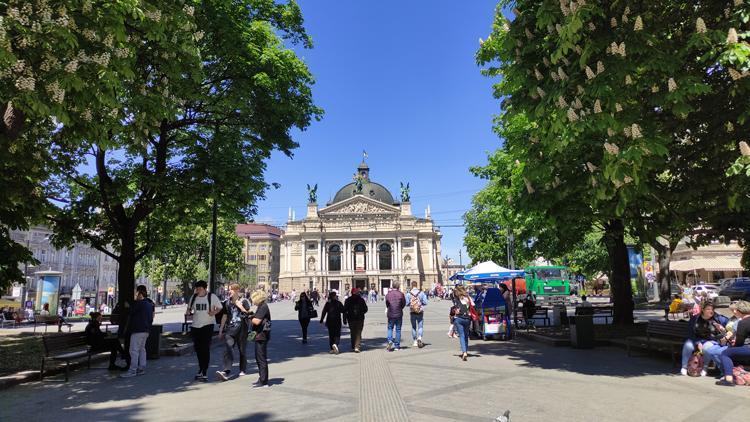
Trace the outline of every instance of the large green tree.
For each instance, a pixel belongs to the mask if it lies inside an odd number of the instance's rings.
[[[703,192],[685,220],[698,225],[708,209],[727,204],[726,194],[719,191],[724,182],[721,170],[706,178],[708,163],[724,168],[720,157],[731,149],[746,128],[748,79],[748,45],[743,41],[749,7],[741,2],[683,2],[583,1],[503,0],[500,7],[513,7],[514,19],[507,20],[499,7],[491,35],[478,51],[478,60],[487,75],[503,77],[495,87],[496,97],[504,99],[497,127],[508,153],[522,164],[526,193],[514,205],[542,212],[558,227],[572,216],[602,227],[609,256],[616,324],[632,323],[632,302],[625,237],[631,222],[649,216],[648,234],[652,237],[679,232],[680,226],[658,224],[665,218],[651,218],[644,205],[661,200],[665,185],[658,180],[713,183],[720,188]],[[656,215],[663,211],[654,206]]]
[[[118,282],[121,302],[132,297],[136,263],[170,238],[170,234],[183,222],[195,220],[190,214],[204,206],[207,198],[220,204],[223,215],[237,217],[253,214],[255,201],[263,194],[265,161],[275,149],[289,155],[297,145],[291,135],[292,128],[305,129],[321,112],[312,102],[311,87],[313,79],[305,64],[285,45],[283,39],[309,47],[311,43],[303,28],[301,12],[294,2],[278,3],[272,0],[202,1],[168,14],[149,10],[134,28],[126,24],[123,36],[137,39],[139,47],[131,52],[133,73],[121,76],[120,85],[113,87],[113,104],[85,111],[100,130],[78,131],[74,125],[64,125],[48,136],[60,148],[53,151],[55,160],[68,165],[45,186],[48,197],[56,201],[47,216],[54,224],[57,243],[85,241],[119,261]],[[153,28],[173,28],[166,36]],[[179,55],[183,48],[193,54]]]

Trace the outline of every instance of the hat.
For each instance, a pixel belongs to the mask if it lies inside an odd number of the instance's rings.
[[[738,312],[739,312],[746,315],[750,314],[750,302],[744,301],[737,301],[735,305]]]

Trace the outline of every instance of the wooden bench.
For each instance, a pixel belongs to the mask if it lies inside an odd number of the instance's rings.
[[[542,320],[544,324],[542,325],[547,326],[551,324],[550,319],[548,315],[548,308],[543,308],[537,307],[534,314],[527,320]],[[521,321],[526,321],[527,319],[523,312],[523,308],[516,307],[516,317]],[[529,324],[526,325],[527,331],[530,327]]]
[[[41,362],[40,379],[44,380],[45,366],[47,360],[58,361],[65,361],[65,381],[67,382],[69,378],[69,365],[71,360],[88,357],[87,367],[91,369],[91,356],[102,353],[109,353],[109,350],[103,350],[92,352],[86,341],[86,333],[65,333],[63,334],[46,334],[42,336],[44,351],[44,355]]]
[[[645,336],[628,337],[626,340],[626,345],[628,356],[632,356],[631,348],[635,347],[640,348],[645,348],[647,351],[656,350],[669,352],[674,365],[677,361],[676,357],[681,354],[682,347],[688,335],[688,321],[663,321],[653,320],[648,322]]]
[[[604,318],[607,325],[610,318],[613,318],[613,306],[601,306],[583,307],[579,306],[575,308],[575,315],[578,316],[585,315],[589,315],[595,318]]]
[[[36,315],[34,321],[34,328],[33,332],[35,333],[37,325],[44,325],[45,329],[45,334],[49,325],[59,325],[59,331],[61,331],[60,317],[56,316],[46,316]],[[64,323],[68,328],[70,333],[72,324],[68,323]]]

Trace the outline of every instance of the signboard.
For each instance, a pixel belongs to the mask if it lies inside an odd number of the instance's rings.
[[[76,284],[72,290],[72,294],[71,298],[74,300],[78,300],[82,298],[81,297],[82,290],[79,284],[77,282]]]
[[[85,312],[86,300],[82,299],[79,299],[75,301],[75,303],[74,314],[80,316],[85,315]]]
[[[627,246],[630,271],[631,284],[634,296],[642,296],[646,293],[644,284],[645,278],[643,272],[643,257],[642,253],[632,246]]]
[[[355,271],[364,271],[365,269],[365,253],[363,252],[359,252],[355,254]]]
[[[51,315],[57,315],[59,296],[59,292],[61,281],[61,277],[58,275],[44,275],[37,280],[37,310],[41,311],[46,303],[49,305],[49,311]]]
[[[12,289],[12,297],[21,297],[21,287],[19,286],[14,286]]]

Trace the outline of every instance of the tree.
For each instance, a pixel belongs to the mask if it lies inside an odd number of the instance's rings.
[[[321,112],[312,102],[311,87],[313,79],[305,64],[290,50],[285,48],[280,37],[310,47],[310,41],[303,28],[300,10],[294,2],[278,3],[270,0],[216,1],[197,2],[189,9],[168,14],[152,11],[135,27],[125,26],[125,36],[137,39],[140,47],[133,52],[133,73],[123,79],[121,88],[115,91],[115,105],[89,111],[101,130],[81,136],[75,129],[64,126],[49,136],[60,147],[53,155],[63,163],[72,163],[45,186],[49,197],[57,198],[62,205],[52,209],[48,217],[54,224],[57,242],[84,241],[119,261],[118,279],[121,302],[132,298],[136,263],[158,247],[181,223],[192,220],[208,198],[219,201],[224,215],[238,217],[253,214],[255,202],[267,187],[262,177],[266,160],[275,149],[289,155],[297,145],[291,137],[292,128],[305,129]],[[152,28],[174,28],[166,36],[153,36]],[[89,159],[95,169],[90,175],[82,165]],[[191,50],[194,54],[179,56],[179,48]]]
[[[560,2],[548,0],[501,1],[499,6],[514,6],[515,19],[508,23],[499,7],[491,36],[481,45],[477,58],[488,76],[503,76],[495,88],[495,96],[503,99],[503,110],[497,121],[497,132],[506,139],[505,149],[522,164],[527,193],[515,205],[543,211],[555,225],[572,214],[602,227],[609,256],[615,312],[614,323],[632,324],[632,296],[625,239],[630,218],[640,218],[637,205],[660,199],[660,185],[654,182],[672,162],[688,163],[676,177],[695,181],[705,162],[712,162],[737,134],[726,131],[728,119],[747,114],[747,103],[734,100],[747,96],[748,46],[738,42],[736,30],[748,16],[748,6],[740,3],[728,8],[714,1],[692,5],[681,2]],[[721,204],[721,195],[707,195],[697,213],[705,212],[705,204]],[[654,235],[674,232],[672,226]]]

